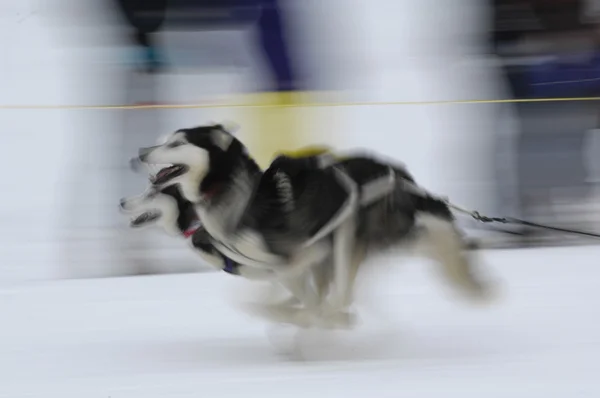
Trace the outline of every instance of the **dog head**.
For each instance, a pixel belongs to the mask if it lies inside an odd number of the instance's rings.
[[[158,226],[162,228],[170,235],[177,236],[184,234],[198,222],[198,217],[193,204],[185,199],[177,186],[173,185],[160,189],[152,185],[146,192],[138,196],[120,199],[120,207],[122,212],[131,216],[130,228],[143,228],[153,226]]]
[[[239,163],[243,159],[249,160],[245,148],[240,141],[233,136],[231,130],[219,124],[210,125],[178,130],[168,135],[162,144],[147,148],[141,148],[139,152],[138,161],[150,165],[170,165],[160,170],[153,179],[153,184],[161,189],[174,184],[180,184],[185,196],[192,201],[197,202],[201,191],[208,189],[208,185],[218,180],[223,180]]]

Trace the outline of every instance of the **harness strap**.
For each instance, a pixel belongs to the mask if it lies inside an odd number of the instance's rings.
[[[566,233],[596,238],[600,238],[600,234],[589,232],[545,225],[511,217],[489,217],[481,214],[477,211],[470,211],[449,202],[449,200],[444,198],[443,201],[452,209],[456,211],[470,216],[477,221],[484,223],[496,223],[507,224],[520,225]]]
[[[224,272],[234,275],[239,275],[239,272],[240,264],[232,261],[231,259],[225,256],[223,256],[225,264],[225,266],[223,269]]]
[[[221,269],[225,272],[234,275],[239,275],[239,269],[242,264],[235,262],[225,255],[221,254],[222,255],[225,266]],[[183,234],[186,239],[190,238],[201,226],[200,221],[197,221],[185,231]]]
[[[414,194],[433,197],[444,202],[448,207],[458,213],[461,213],[469,216],[479,222],[486,223],[494,223],[520,225],[543,229],[596,238],[600,239],[600,234],[591,232],[564,228],[552,226],[536,223],[521,219],[510,217],[491,217],[480,214],[478,211],[469,210],[451,203],[447,197],[437,197],[431,194],[422,188],[413,183],[407,182],[405,180],[405,188]]]

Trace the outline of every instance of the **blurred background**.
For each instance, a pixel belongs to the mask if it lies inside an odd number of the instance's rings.
[[[88,0],[25,0],[0,3],[0,121],[4,132],[0,158],[6,174],[0,211],[0,284],[35,280],[204,271],[203,265],[178,241],[164,236],[160,231],[130,231],[127,219],[118,213],[118,199],[144,190],[147,181],[128,170],[128,161],[140,147],[175,129],[216,121],[232,121],[241,126],[240,137],[264,166],[275,151],[314,144],[327,144],[338,150],[365,148],[406,163],[422,185],[462,206],[492,215],[509,216],[570,228],[600,231],[599,107],[595,98],[600,92],[600,2],[596,0],[458,0],[447,2],[432,0]],[[543,245],[588,244],[593,241],[505,226],[493,229],[464,220],[463,227],[490,247],[517,247]]]

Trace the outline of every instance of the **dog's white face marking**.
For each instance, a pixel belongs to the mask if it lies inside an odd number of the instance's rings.
[[[191,169],[206,169],[208,160],[207,151],[199,147],[192,145],[188,142],[184,133],[177,132],[170,135],[164,143],[154,147],[148,154],[145,159],[146,162],[152,164],[180,164],[188,166]]]
[[[197,189],[198,185],[209,171],[209,155],[208,151],[198,146],[190,144],[187,140],[184,132],[175,132],[167,137],[165,143],[148,149],[148,152],[143,161],[146,163],[156,165],[164,165],[169,164],[184,167],[180,172],[159,185],[164,187],[176,184],[180,184],[185,196],[193,200],[197,199]]]
[[[170,196],[150,189],[146,192],[137,196],[121,199],[121,212],[132,216],[130,226],[137,229],[158,226],[164,229],[170,235],[175,236],[181,234],[177,222],[179,211],[176,200]]]

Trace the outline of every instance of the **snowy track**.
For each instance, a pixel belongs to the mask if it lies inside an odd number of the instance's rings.
[[[600,269],[596,261],[600,248],[578,248],[495,252],[484,257],[506,284],[502,299],[488,308],[475,308],[444,296],[426,266],[406,261],[378,265],[390,275],[367,274],[368,285],[361,297],[379,309],[379,317],[370,316],[367,307],[361,310],[365,322],[357,331],[326,334],[320,344],[316,334],[305,336],[300,345],[305,361],[290,361],[277,354],[266,336],[266,326],[236,310],[230,297],[244,283],[220,274],[205,274],[49,282],[0,290],[0,397],[118,398],[191,397],[280,397],[285,396],[362,397],[535,397],[600,396],[596,358],[600,357],[600,325],[598,311]]]

